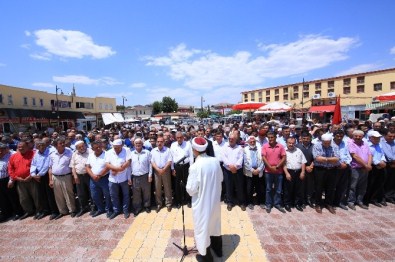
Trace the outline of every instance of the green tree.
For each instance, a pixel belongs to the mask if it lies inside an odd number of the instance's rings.
[[[162,103],[158,101],[155,101],[152,105],[153,109],[153,113],[154,115],[160,113],[162,110]]]
[[[205,111],[200,111],[197,113],[197,117],[202,118],[208,118],[209,116],[209,115],[208,111],[207,111],[203,110]]]
[[[162,111],[166,113],[174,112],[178,111],[178,103],[175,101],[176,100],[166,96],[162,98],[162,104],[161,102],[162,107]]]
[[[116,107],[116,111],[119,112],[124,112],[125,111],[125,107],[122,105],[117,105]]]

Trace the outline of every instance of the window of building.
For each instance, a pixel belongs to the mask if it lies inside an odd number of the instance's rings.
[[[28,105],[28,98],[27,97],[23,97],[23,105],[26,106]]]
[[[251,95],[251,101],[255,101],[255,93],[251,93],[250,97]]]
[[[277,96],[279,95],[275,96],[275,101],[279,101],[279,96]]]
[[[346,86],[350,86],[351,82],[351,79],[349,78],[345,78],[347,79],[343,79],[343,85]]]
[[[110,110],[113,110],[113,105],[111,103],[109,106]]]
[[[109,108],[108,104],[105,104],[104,107],[105,110],[108,110],[108,106]]]
[[[298,92],[299,90],[299,86],[293,86],[293,89],[294,93]]]
[[[288,94],[284,94],[283,96],[283,100],[288,100],[289,96],[288,98]]]
[[[262,97],[258,98],[258,101],[261,102],[262,102]]]
[[[351,88],[349,87],[343,87],[343,94],[350,94],[351,92]]]
[[[391,90],[395,90],[395,82],[390,82],[390,88]]]
[[[12,95],[8,95],[8,105],[13,105],[13,99]]]
[[[316,94],[321,96],[321,91],[315,91],[315,95]]]
[[[309,98],[309,92],[303,92],[303,98]]]
[[[360,84],[358,85],[363,84],[365,83],[365,77],[363,76],[359,76],[361,77],[357,77],[357,84]]]
[[[299,99],[299,97],[298,93],[294,93],[293,98],[294,99]]]
[[[276,89],[275,91],[275,95],[279,95],[279,89]]]
[[[309,84],[304,84],[303,89],[303,91],[309,91]]]
[[[382,83],[375,83],[374,86],[374,91],[382,91]]]
[[[103,104],[101,103],[99,103],[99,108],[100,110],[103,109]]]
[[[34,106],[35,108],[36,104],[36,99],[34,98],[32,98],[32,106]]]
[[[266,97],[266,102],[270,102],[271,99],[270,96],[268,97]]]
[[[3,104],[3,96],[4,95],[0,94],[0,104]]]
[[[283,88],[283,92],[284,94],[288,94],[288,88]]]
[[[365,92],[364,85],[358,85],[357,88],[357,93],[364,93]]]
[[[334,81],[328,81],[328,89],[330,89],[334,88]]]
[[[248,94],[244,94],[244,100],[247,100],[248,102]]]
[[[270,96],[270,90],[267,90],[266,92],[266,96]]]
[[[334,89],[332,88],[330,89],[328,89],[328,93],[333,92],[334,92]]]
[[[262,91],[259,91],[258,94],[258,98],[262,98]]]
[[[40,107],[43,107],[44,105],[44,101],[41,97],[40,99]]]
[[[315,83],[315,89],[317,90],[321,90],[321,83]]]

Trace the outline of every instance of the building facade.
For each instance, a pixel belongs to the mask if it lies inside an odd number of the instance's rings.
[[[150,105],[142,106],[144,105],[134,105],[136,106],[129,107],[125,109],[125,119],[139,119],[137,120],[149,119],[152,115],[153,107]]]
[[[390,103],[385,109],[381,103],[374,101],[375,96],[391,92],[395,92],[395,68],[388,69],[335,77],[297,83],[242,92],[242,102],[250,102],[248,101],[268,103],[276,101],[288,103],[297,110],[313,113],[319,113],[321,114],[333,109],[336,102],[336,97],[340,94],[342,114],[344,118],[356,118],[365,119],[369,112],[376,111],[391,110],[395,109]]]
[[[93,98],[76,96],[75,90],[69,95],[65,95],[60,88],[56,88],[56,94],[40,91],[3,85],[0,85],[0,132],[10,133],[10,132],[30,130],[44,130],[49,127],[59,127],[63,130],[68,128],[75,127],[80,130],[89,130],[94,127],[102,125],[101,113],[116,112],[116,102],[115,98],[111,98],[97,97]]]

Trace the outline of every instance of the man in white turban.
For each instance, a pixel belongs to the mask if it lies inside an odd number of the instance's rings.
[[[221,185],[223,178],[223,174],[219,162],[216,158],[208,156],[205,152],[208,144],[204,138],[197,137],[192,140],[192,145],[193,153],[196,157],[195,163],[189,167],[189,175],[186,187],[186,191],[192,196],[192,204],[194,227],[194,232],[196,244],[199,253],[196,257],[198,261],[213,261],[213,257],[210,251],[210,244],[215,253],[218,257],[222,257],[221,219],[221,208],[220,203],[221,189]]]

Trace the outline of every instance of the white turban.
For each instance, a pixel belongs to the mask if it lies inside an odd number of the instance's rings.
[[[208,143],[204,138],[200,137],[195,137],[192,141],[192,148],[199,152],[201,152],[205,151],[208,145]]]
[[[321,140],[324,141],[331,141],[332,139],[332,135],[328,133],[325,133],[327,134],[323,134],[321,137]]]
[[[121,139],[117,139],[113,141],[112,145],[115,146],[122,146],[123,144],[122,140]]]

